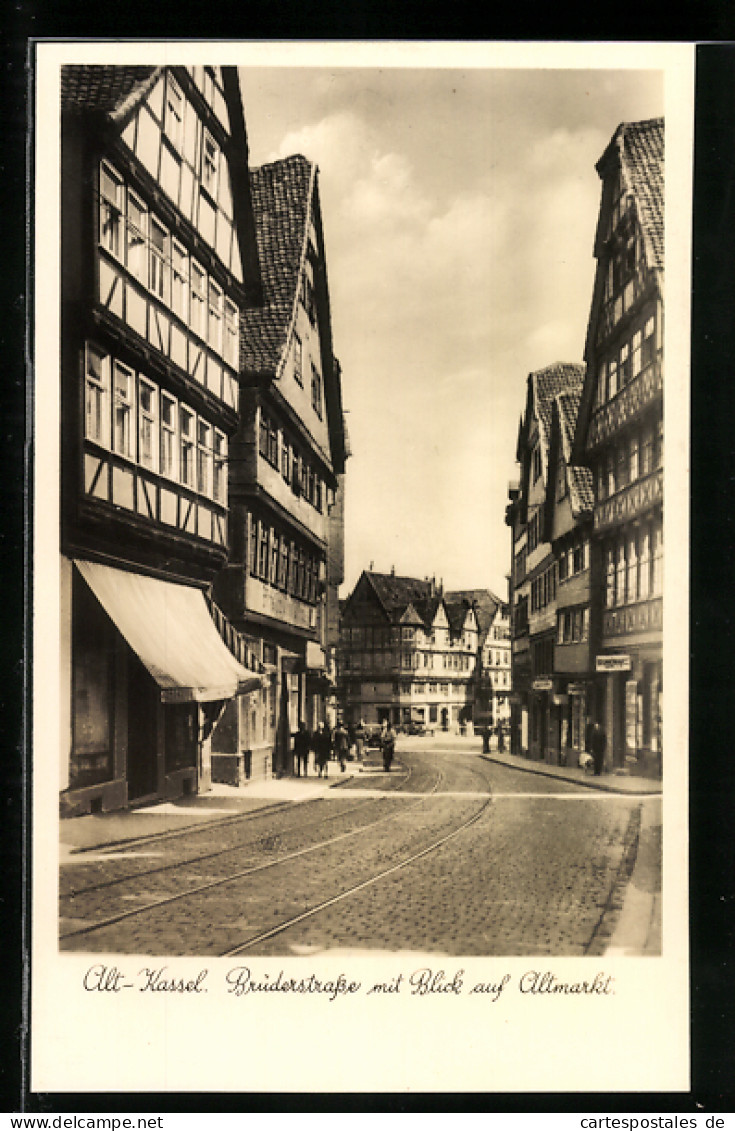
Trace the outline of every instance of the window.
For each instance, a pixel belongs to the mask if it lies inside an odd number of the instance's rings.
[[[183,126],[183,118],[184,102],[183,95],[173,77],[169,73],[167,83],[164,128],[168,139],[177,150],[181,150]]]
[[[286,538],[281,535],[279,549],[279,568],[278,587],[285,591],[288,589],[288,573],[289,561],[288,544]]]
[[[630,344],[626,342],[621,348],[620,353],[620,367],[619,374],[621,387],[629,381],[631,377],[631,369]]]
[[[138,396],[138,460],[142,466],[155,471],[158,465],[158,389],[143,377],[139,377]]]
[[[290,480],[291,472],[291,451],[290,444],[283,432],[282,436],[281,455],[281,470],[283,478],[287,484]]]
[[[643,330],[642,357],[642,367],[644,368],[650,364],[655,358],[655,320],[654,316],[650,316],[645,322]]]
[[[629,454],[628,445],[624,442],[620,442],[616,454],[616,485],[618,490],[621,490],[628,485],[629,467]]]
[[[656,422],[654,435],[653,450],[652,455],[654,468],[658,468],[663,466],[664,458],[664,445],[663,418],[661,417]]]
[[[230,300],[224,299],[224,347],[223,354],[225,362],[233,368],[239,369],[239,326],[238,309]]]
[[[560,458],[560,460],[557,471],[557,490],[556,495],[557,501],[563,500],[567,494],[567,482],[566,467],[563,458]]]
[[[182,484],[190,487],[194,487],[194,413],[180,405],[179,419],[180,431],[180,479]]]
[[[176,401],[162,390],[161,395],[160,420],[160,471],[162,475],[172,479],[177,478],[176,412],[177,406]]]
[[[203,140],[201,177],[203,186],[215,200],[217,196],[218,173],[219,167],[219,149],[210,134],[205,131]]]
[[[321,375],[312,363],[311,371],[312,375],[311,387],[312,405],[317,415],[321,420],[322,414],[322,379]]]
[[[213,435],[213,483],[212,496],[215,501],[223,504],[227,503],[227,437],[215,427]]]
[[[190,269],[191,287],[190,328],[200,337],[204,339],[206,332],[205,278],[205,273],[197,263],[192,260]]]
[[[663,587],[663,529],[661,523],[656,523],[653,528],[653,552],[652,575],[652,594],[657,597],[662,593]]]
[[[635,434],[631,436],[629,443],[629,476],[630,482],[634,482],[639,476],[639,437]]]
[[[114,450],[119,454],[129,458],[134,458],[133,443],[133,371],[119,362],[115,362],[114,371],[114,408],[113,412],[114,428]]]
[[[212,468],[213,464],[212,427],[204,421],[200,419],[197,424],[197,490],[202,494],[211,495],[212,489]]]
[[[605,548],[605,607],[612,608],[615,603],[615,551],[613,543],[608,543]]]
[[[269,571],[268,580],[271,585],[277,586],[278,582],[280,552],[279,541],[279,537],[275,529],[271,527],[269,533]]]
[[[189,269],[188,262],[188,257],[184,249],[176,240],[172,240],[172,310],[183,322],[187,322],[188,314],[189,280],[188,273]]]
[[[299,385],[303,386],[303,345],[301,339],[297,333],[294,333],[293,340],[294,370],[294,375],[295,379]]]
[[[146,240],[148,215],[146,207],[130,192],[128,192],[127,203],[127,247],[126,252],[128,269],[131,275],[147,284]]]
[[[607,493],[608,497],[615,494],[616,489],[615,474],[615,464],[613,452],[609,452],[606,457],[607,481]]]
[[[169,271],[168,267],[169,255],[169,236],[167,230],[151,215],[150,222],[149,270],[149,286],[154,295],[167,302],[169,298],[168,288],[169,280]]]
[[[108,356],[94,346],[87,344],[86,353],[85,403],[85,432],[86,438],[108,448],[110,441],[109,394],[109,373],[110,361]]]
[[[104,162],[100,168],[100,245],[119,259],[121,253],[122,210],[124,189],[122,181],[116,172]]]
[[[258,520],[258,567],[257,572],[259,577],[264,580],[267,580],[268,562],[268,529],[264,523]]]
[[[641,476],[647,476],[653,469],[653,459],[654,435],[653,428],[649,426],[644,429],[642,434],[640,454],[640,472]]]
[[[639,330],[634,333],[632,341],[632,377],[635,378],[641,372],[642,366],[642,332]]]
[[[650,559],[651,547],[650,530],[646,527],[641,534],[639,564],[639,595],[640,599],[647,599],[650,595]]]
[[[532,476],[533,482],[536,482],[541,475],[542,468],[542,464],[540,447],[536,446],[533,450],[532,455]]]
[[[625,553],[625,544],[622,539],[617,543],[616,564],[615,604],[619,606],[625,603],[626,562]]]
[[[209,279],[209,308],[208,343],[217,353],[222,354],[223,342],[222,324],[223,320],[223,294],[221,289],[214,280]]]
[[[618,365],[617,358],[613,358],[608,363],[608,396],[610,400],[618,393]]]

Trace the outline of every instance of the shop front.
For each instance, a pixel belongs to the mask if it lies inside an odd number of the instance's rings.
[[[663,668],[659,650],[652,649],[603,654],[596,656],[596,671],[604,707],[602,721],[607,736],[606,769],[660,778],[662,771],[662,724]]]

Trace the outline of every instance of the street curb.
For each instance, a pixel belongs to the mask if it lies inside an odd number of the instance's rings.
[[[540,775],[555,780],[579,785],[592,790],[615,793],[620,796],[641,796],[633,791],[617,788],[611,784],[584,779],[567,777],[562,774],[554,773],[544,768],[539,768],[535,765],[531,766],[499,759],[482,752],[479,757],[491,763],[525,772]],[[662,796],[662,791],[660,790],[645,791],[646,796]]]

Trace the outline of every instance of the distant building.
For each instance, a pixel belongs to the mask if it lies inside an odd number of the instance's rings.
[[[510,717],[511,667],[510,619],[509,605],[486,589],[473,589],[452,592],[452,599],[469,603],[474,610],[478,625],[478,644],[477,657],[472,681],[468,715],[476,733],[489,731],[499,723],[508,725]]]
[[[347,445],[342,409],[340,367],[333,353],[326,260],[316,166],[302,156],[293,156],[250,171],[250,181],[264,292],[263,306],[243,312],[240,340],[240,423],[230,448],[230,560],[215,580],[215,598],[272,673],[268,688],[231,704],[215,739],[215,758],[229,781],[235,765],[235,781],[291,769],[290,737],[302,719],[310,730],[323,721],[333,704],[334,676],[333,653],[338,633],[338,588],[343,578],[344,512],[343,490]]]
[[[399,727],[415,726],[456,732],[472,726],[476,693],[475,675],[481,631],[486,641],[500,605],[486,590],[446,592],[435,581],[364,571],[343,606],[337,663],[339,700],[347,721],[375,724],[387,719]],[[481,610],[477,595],[481,593],[484,606]],[[487,610],[489,604],[496,606],[489,616]],[[497,653],[503,651],[499,638]],[[502,617],[497,626],[500,633]]]
[[[592,533],[593,592],[596,596],[597,629],[594,662],[597,697],[594,711],[607,732],[607,767],[659,774],[662,766],[663,491],[664,471],[663,407],[664,363],[664,119],[620,124],[596,167],[603,184],[594,251],[597,265],[585,350],[586,375],[573,446],[573,461],[591,468],[595,494]]]
[[[228,557],[228,445],[238,423],[239,318],[242,310],[260,301],[260,277],[247,171],[247,138],[235,67],[67,66],[61,74],[61,458],[61,806],[64,813],[99,811],[209,787],[211,736],[226,701],[263,684],[262,666],[210,599],[211,581]]]

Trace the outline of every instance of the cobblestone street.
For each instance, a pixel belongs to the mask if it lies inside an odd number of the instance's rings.
[[[233,815],[177,834],[151,837],[69,857],[61,873],[61,945],[64,950],[171,955],[313,955],[334,950],[356,953],[416,951],[450,955],[595,955],[604,953],[613,936],[636,859],[643,806],[659,806],[658,799],[594,790],[573,782],[490,762],[466,745],[405,739],[391,774],[361,772],[311,800]],[[646,822],[644,889],[660,887],[660,851],[652,850],[658,825]]]

